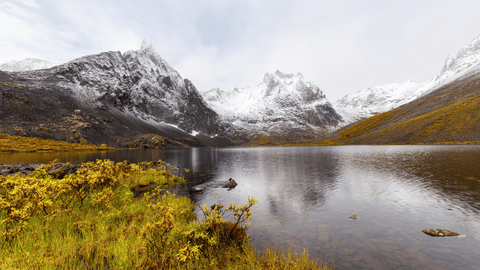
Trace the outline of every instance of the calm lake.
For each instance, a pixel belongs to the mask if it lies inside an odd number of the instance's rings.
[[[261,250],[267,243],[293,248],[300,251],[308,247],[309,254],[322,261],[333,262],[337,269],[480,269],[480,146],[338,146],[292,147],[218,148],[200,148],[165,150],[132,150],[98,153],[50,153],[0,154],[0,163],[44,163],[56,158],[75,163],[103,158],[119,161],[128,160],[133,162],[161,159],[181,168],[191,169],[186,177],[190,182],[190,186],[209,181],[234,178],[239,185],[231,191],[215,187],[202,193],[191,193],[189,186],[179,189],[178,193],[190,196],[198,205],[227,204],[231,201],[236,204],[245,204],[249,195],[259,201],[252,209],[253,214],[249,234],[254,237],[253,245]],[[461,234],[460,237],[432,237],[422,233],[422,229],[447,229]],[[358,220],[348,219],[351,215],[360,216]]]

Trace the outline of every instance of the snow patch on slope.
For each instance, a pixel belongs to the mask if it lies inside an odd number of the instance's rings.
[[[178,72],[174,69],[155,51],[154,47],[144,40],[139,50],[132,50],[124,53],[111,51],[93,55],[84,56],[50,69],[39,70],[34,72],[19,72],[19,75],[25,78],[33,78],[43,80],[59,80],[58,85],[72,90],[77,98],[87,106],[100,109],[108,109],[113,108],[126,115],[153,125],[158,125],[163,122],[168,123],[190,134],[194,130],[210,135],[216,134],[219,126],[219,116],[209,107],[191,81],[182,78]]]
[[[435,77],[422,83],[416,83],[409,81],[402,84],[397,83],[369,88],[360,90],[352,94],[349,94],[336,101],[333,105],[335,109],[342,117],[344,122],[340,123],[339,127],[373,116],[379,113],[385,112],[412,101],[437,89],[456,80],[462,79],[480,72],[480,36],[479,36],[458,52],[455,58],[448,56],[440,73]]]
[[[26,58],[26,59],[18,61],[12,61],[2,64],[0,64],[0,70],[4,71],[15,72],[22,71],[26,71],[50,68],[55,66],[59,64],[58,63],[52,62],[45,60],[30,58]]]
[[[244,128],[252,130],[267,130],[272,128],[281,126],[294,128],[299,125],[303,126],[310,124],[323,127],[336,126],[340,120],[340,117],[333,109],[323,93],[315,83],[306,81],[301,73],[293,74],[283,73],[277,70],[274,74],[265,74],[263,81],[254,88],[235,88],[232,92],[227,92],[217,88],[206,91],[200,92],[209,105],[225,120]]]

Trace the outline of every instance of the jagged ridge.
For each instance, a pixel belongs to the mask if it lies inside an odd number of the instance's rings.
[[[112,107],[124,113],[150,124],[155,125],[163,122],[171,124],[187,132],[197,131],[209,135],[217,134],[219,121],[217,113],[210,109],[191,81],[182,78],[179,73],[168,64],[155,50],[151,45],[143,41],[140,50],[128,51],[123,54],[119,52],[106,52],[95,55],[85,56],[48,70],[42,70],[35,72],[24,72],[18,74],[29,79],[36,79],[58,81],[58,85],[73,90],[78,100],[91,107],[99,109]]]
[[[311,129],[310,125],[323,128],[335,127],[341,119],[326,98],[324,94],[316,84],[305,80],[302,74],[289,74],[283,73],[277,70],[274,74],[265,74],[262,82],[255,88],[235,88],[232,92],[228,92],[215,88],[201,93],[210,106],[222,116],[224,120],[247,129],[261,131],[272,131],[280,129]]]

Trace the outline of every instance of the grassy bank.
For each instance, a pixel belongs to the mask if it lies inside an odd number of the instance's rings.
[[[184,178],[173,175],[171,171],[176,169],[167,167],[153,168],[151,164],[140,165],[113,162],[108,160],[84,163],[76,174],[71,174],[61,179],[55,178],[55,163],[41,167],[29,175],[0,176],[0,269],[201,269],[330,269],[308,257],[308,252],[297,254],[290,251],[279,251],[271,247],[261,254],[250,246],[246,232],[251,214],[250,208],[257,202],[249,197],[246,205],[202,207],[203,217],[200,222],[194,215],[194,204],[187,198],[169,194],[163,189],[186,182]],[[134,198],[134,192],[149,187],[150,191],[139,198]]]
[[[320,146],[343,145],[347,145],[349,144],[344,144],[340,142],[336,141],[328,140],[324,140],[326,141],[310,142],[289,143],[283,144],[278,144],[278,146]],[[387,145],[480,145],[480,141],[467,141],[463,142],[445,142],[423,143],[396,143],[384,144]],[[266,146],[264,145],[248,145],[251,146]]]
[[[62,141],[58,141],[45,139],[31,137],[15,136],[11,136],[6,134],[0,133],[0,153],[5,152],[29,152],[52,151],[81,151],[104,150],[115,150],[115,148],[107,146],[103,144],[100,146],[88,144],[87,141],[83,140],[79,143],[70,143]]]
[[[334,140],[313,141],[307,142],[296,142],[282,143],[274,144],[276,143],[260,144],[250,144],[244,146],[253,147],[278,146],[321,146],[350,145],[348,144],[336,139]],[[480,141],[465,141],[463,142],[444,142],[422,143],[390,143],[384,145],[480,145]]]

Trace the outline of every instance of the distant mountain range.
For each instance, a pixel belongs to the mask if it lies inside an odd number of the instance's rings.
[[[422,83],[416,83],[409,81],[402,84],[398,83],[368,88],[345,96],[334,103],[333,106],[338,113],[342,116],[344,122],[340,123],[341,127],[355,122],[395,108],[412,101],[435,90],[445,85],[480,72],[480,36],[479,36],[460,50],[454,58],[449,56],[446,60],[444,66],[439,75],[429,80]]]
[[[480,72],[460,77],[453,82],[442,86],[421,97],[399,107],[391,110],[354,123],[329,135],[331,139],[322,141],[321,144],[404,144],[462,142],[475,142],[480,145]]]
[[[59,64],[45,60],[30,58],[26,58],[26,59],[19,61],[12,61],[2,64],[0,64],[0,70],[3,71],[15,72],[20,71],[26,71],[50,68]]]
[[[254,88],[236,88],[232,91],[228,92],[215,88],[204,92],[200,92],[209,105],[226,121],[249,130],[272,132],[288,129],[314,133],[317,128],[335,128],[342,119],[334,110],[324,94],[316,84],[305,80],[301,73],[291,74],[283,73],[277,70],[274,74],[265,74],[263,81]]]

